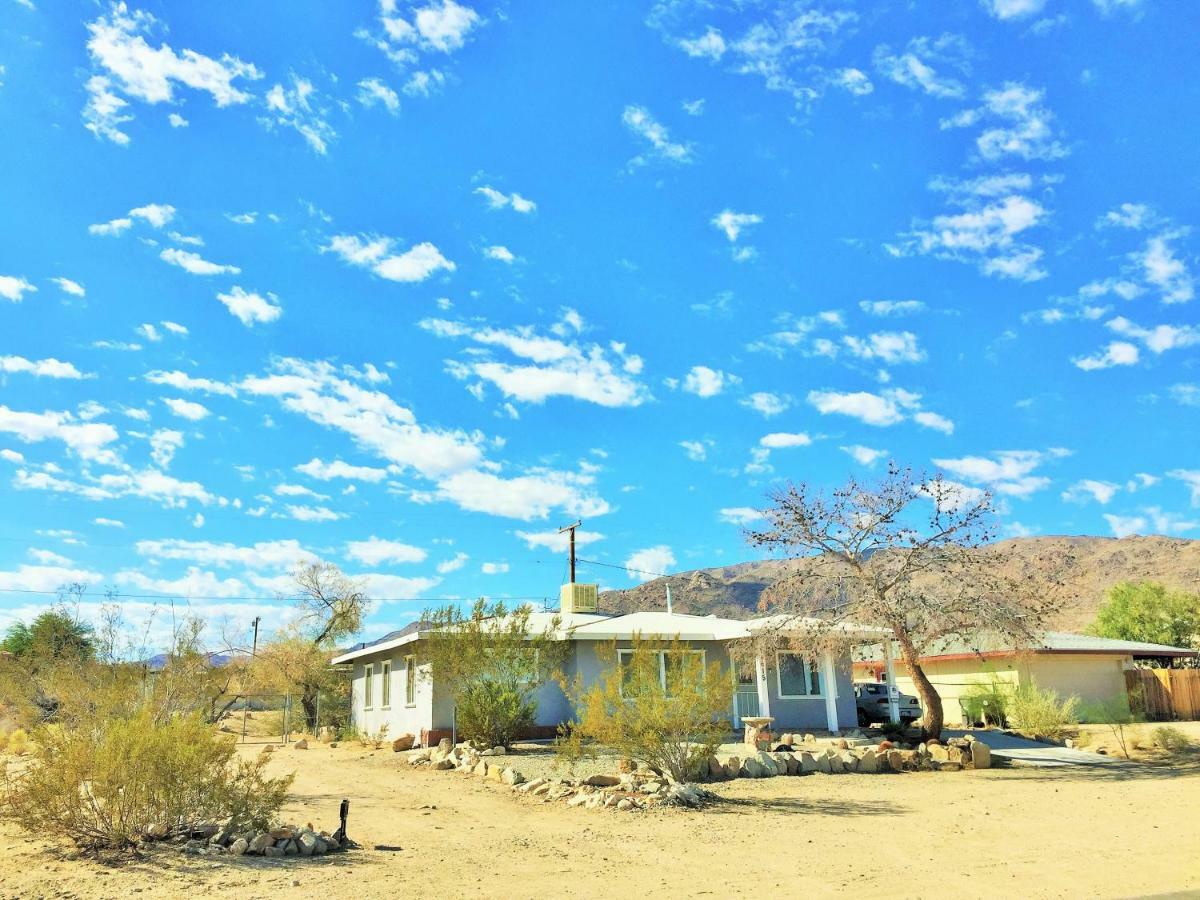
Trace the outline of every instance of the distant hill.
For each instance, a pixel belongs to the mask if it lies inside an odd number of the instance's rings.
[[[1006,566],[1018,570],[1041,572],[1048,580],[1062,582],[1073,600],[1051,627],[1069,631],[1083,630],[1092,620],[1109,587],[1124,580],[1154,580],[1175,588],[1200,592],[1200,541],[1155,536],[1116,538],[1080,536],[1053,536],[1012,539],[996,543]],[[674,609],[678,612],[739,618],[755,615],[762,592],[775,582],[812,564],[808,561],[767,559],[687,572],[654,579],[631,589],[605,591],[599,596],[602,610],[621,612],[665,608],[665,585],[670,583]]]

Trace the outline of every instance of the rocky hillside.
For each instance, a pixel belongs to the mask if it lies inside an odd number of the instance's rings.
[[[1062,582],[1073,600],[1053,627],[1063,630],[1080,630],[1090,623],[1109,586],[1124,580],[1155,580],[1177,588],[1200,592],[1200,541],[1161,537],[1133,537],[1121,538],[1054,536],[1012,539],[995,545],[1005,566],[1015,571],[1039,571],[1049,582]],[[805,560],[764,560],[693,571],[656,579],[630,589],[606,591],[599,596],[602,609],[619,612],[665,608],[665,585],[670,583],[675,611],[740,618],[755,614],[761,593],[774,582],[809,565]]]

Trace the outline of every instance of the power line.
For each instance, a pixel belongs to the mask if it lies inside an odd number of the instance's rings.
[[[51,596],[92,597],[103,597],[117,601],[125,599],[174,600],[200,600],[217,601],[226,600],[249,601],[275,601],[296,599],[296,595],[278,595],[269,597],[257,596],[208,596],[185,594],[130,594],[118,592],[95,592],[53,591],[13,588],[0,588],[0,592]],[[472,599],[468,597],[368,597],[373,602],[439,602],[454,603]],[[549,598],[542,596],[497,597],[496,599],[530,601],[544,601]]]
[[[667,573],[662,573],[646,571],[621,565],[607,563],[579,558],[577,562],[591,565],[622,570],[626,572],[649,575],[655,577],[672,577]]]

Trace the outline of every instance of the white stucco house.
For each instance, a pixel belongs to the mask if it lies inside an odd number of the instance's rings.
[[[595,612],[595,585],[570,584],[563,586],[559,612],[535,612],[530,615],[530,630],[539,633],[558,617],[557,637],[570,643],[563,672],[569,682],[581,676],[585,684],[598,677],[605,663],[598,651],[603,643],[615,641],[618,651],[630,647],[635,636],[667,640],[678,639],[692,652],[702,654],[705,665],[718,661],[738,684],[730,711],[731,726],[739,727],[743,716],[772,716],[774,731],[825,730],[832,732],[857,725],[849,645],[880,642],[881,630],[866,626],[840,626],[846,637],[847,650],[810,659],[786,650],[760,656],[750,671],[736,671],[729,654],[729,643],[751,636],[757,629],[803,629],[811,620],[779,616],[742,620],[664,612],[639,612],[621,615]],[[421,662],[420,643],[430,633],[417,621],[378,640],[354,646],[334,659],[332,664],[348,667],[352,678],[352,722],[357,729],[376,734],[385,724],[389,735],[413,734],[424,745],[450,735],[455,721],[452,702]],[[535,688],[537,736],[551,737],[559,724],[570,721],[574,712],[559,685],[551,680]]]

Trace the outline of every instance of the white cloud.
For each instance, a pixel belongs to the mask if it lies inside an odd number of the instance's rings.
[[[1179,383],[1171,386],[1168,390],[1171,397],[1174,401],[1182,405],[1189,406],[1200,406],[1200,384],[1188,383]]]
[[[737,242],[744,229],[759,224],[763,221],[762,215],[751,213],[740,213],[729,209],[725,209],[713,217],[710,222],[713,226],[724,233],[730,242]]]
[[[326,155],[330,143],[337,138],[337,132],[327,120],[328,110],[312,82],[293,73],[290,76],[290,88],[277,82],[266,95],[266,108],[269,114],[258,120],[269,129],[280,127],[290,128],[299,133],[311,149],[319,155]]]
[[[233,385],[204,378],[196,378],[178,370],[174,371],[153,370],[143,375],[146,381],[153,384],[170,386],[180,390],[199,390],[207,393],[228,396],[236,396],[238,390]]]
[[[367,107],[381,105],[394,116],[400,109],[400,102],[399,95],[378,78],[372,77],[358,81],[358,89],[357,98],[360,104]]]
[[[913,414],[913,420],[918,424],[922,426],[948,435],[953,433],[955,426],[952,420],[935,412],[925,411],[918,411]]]
[[[681,102],[681,107],[689,116],[699,116],[704,113],[706,101],[703,97],[694,100]]]
[[[222,543],[173,539],[139,540],[134,547],[139,555],[155,560],[178,560],[222,568],[236,566],[251,569],[290,569],[299,564],[318,560],[316,555],[305,549],[294,539],[257,542],[252,545],[242,546],[227,542]]]
[[[155,431],[150,435],[149,442],[151,446],[151,457],[158,467],[165,470],[170,464],[176,451],[184,445],[184,435],[180,431],[168,429],[160,429]]]
[[[904,51],[895,54],[886,44],[876,48],[873,58],[877,70],[885,77],[898,84],[938,98],[960,98],[965,95],[965,88],[961,81],[944,74],[944,68],[948,66],[960,70],[965,69],[965,58],[968,51],[962,38],[946,34],[938,38],[919,37],[911,40]],[[934,67],[933,63],[937,63],[943,70]]]
[[[769,392],[755,392],[740,401],[740,404],[760,413],[765,417],[769,418],[780,414],[790,407],[791,403],[789,398]]]
[[[240,274],[241,270],[238,266],[213,263],[204,259],[197,253],[176,248],[166,248],[160,252],[160,257],[163,261],[179,267],[193,275],[208,276],[223,274]]]
[[[487,575],[506,574],[509,570],[509,564],[504,562],[485,562],[481,564],[481,573]]]
[[[727,45],[719,30],[709,27],[705,33],[694,38],[682,39],[678,42],[681,49],[689,56],[696,58],[705,58],[715,61],[719,60],[726,53]]]
[[[17,356],[0,356],[0,373],[26,373],[41,377],[78,380],[92,377],[81,372],[71,363],[51,358],[39,360],[31,360]]]
[[[843,343],[853,355],[861,359],[878,360],[886,364],[913,363],[923,361],[926,357],[925,352],[921,349],[916,335],[911,332],[881,332],[873,333],[864,338],[852,336],[843,336]]]
[[[208,416],[211,412],[201,404],[179,398],[165,398],[161,401],[175,415],[193,421],[198,421]]]
[[[346,235],[339,235],[333,237],[321,252],[332,252],[351,265],[368,269],[383,279],[404,283],[421,282],[440,271],[454,272],[456,264],[443,256],[436,246],[428,242],[419,243],[402,253],[391,252],[396,242],[393,238]]]
[[[1157,221],[1157,217],[1148,205],[1136,203],[1124,202],[1116,209],[1108,211],[1095,222],[1095,228],[1117,227],[1135,230],[1140,230],[1153,224]]]
[[[1103,514],[1104,518],[1108,523],[1113,534],[1119,538],[1139,534],[1162,534],[1169,535],[1182,533],[1200,527],[1200,522],[1185,519],[1175,514],[1163,511],[1160,507],[1144,507],[1139,514],[1131,515]]]
[[[0,589],[52,592],[71,584],[96,584],[103,578],[99,573],[85,569],[72,567],[36,565],[26,565],[22,564],[12,571],[0,571]]]
[[[457,473],[441,480],[438,485],[438,495],[455,503],[463,509],[526,521],[546,518],[551,512],[558,511],[575,518],[593,518],[609,511],[609,504],[593,492],[594,477],[590,474],[542,469],[535,469],[523,475],[507,478],[489,472],[474,470]]]
[[[24,294],[37,292],[38,288],[22,277],[0,275],[0,296],[15,303],[23,300]]]
[[[129,143],[130,137],[120,129],[133,118],[128,113],[129,99],[152,104],[175,102],[177,84],[210,95],[218,107],[245,103],[252,98],[234,82],[256,80],[262,76],[255,66],[228,54],[216,59],[190,49],[178,53],[167,44],[151,47],[145,37],[155,29],[157,20],[147,12],[130,10],[123,1],[110,5],[107,15],[102,15],[87,26],[89,35],[87,46],[94,73],[86,83],[89,99],[83,113],[85,126],[97,136],[124,145]]]
[[[1061,497],[1064,501],[1076,503],[1086,503],[1089,499],[1104,505],[1108,504],[1120,490],[1120,485],[1111,482],[1089,479],[1081,479],[1062,492]]]
[[[759,510],[749,507],[728,507],[719,509],[719,517],[722,522],[742,526],[747,526],[764,519],[763,515]]]
[[[514,211],[523,214],[529,214],[537,210],[537,206],[535,202],[524,197],[515,191],[508,195],[490,186],[482,186],[475,189],[474,193],[479,194],[485,198],[490,209],[497,209],[510,208]]]
[[[976,148],[983,159],[993,162],[1012,156],[1027,160],[1054,160],[1068,155],[1069,151],[1062,143],[1053,123],[1054,115],[1043,103],[1044,92],[1016,82],[1006,82],[999,88],[986,91],[983,96],[983,106],[968,110],[941,122],[943,128],[966,127],[985,119],[997,119],[1004,123],[984,129],[976,138]]]
[[[77,282],[71,279],[63,277],[55,277],[50,279],[53,283],[57,284],[63,292],[76,297],[84,297],[86,294],[85,288]]]
[[[566,552],[569,545],[568,534],[564,532],[553,531],[531,532],[518,530],[514,533],[532,550],[540,547],[553,552]],[[604,535],[599,533],[582,529],[576,529],[575,540],[577,547],[584,547],[603,539]]]
[[[926,308],[923,302],[914,300],[893,301],[889,300],[867,301],[860,301],[859,306],[862,311],[870,315],[883,317],[908,315],[922,311]]]
[[[442,0],[441,3],[434,2],[415,11],[413,25],[420,41],[432,49],[445,53],[450,53],[463,47],[470,32],[480,24],[480,17],[474,10],[450,0]]]
[[[1093,371],[1118,366],[1127,366],[1136,364],[1139,360],[1140,354],[1137,346],[1127,342],[1111,342],[1102,350],[1089,356],[1075,357],[1072,361],[1077,367],[1085,371]]]
[[[706,366],[698,365],[692,367],[683,380],[682,389],[686,392],[694,394],[702,398],[709,398],[720,394],[727,384],[734,383],[741,380],[722,371],[713,369]]]
[[[6,448],[0,448],[0,459],[13,463],[19,464],[24,462],[25,459],[22,453]]]
[[[317,506],[294,504],[288,504],[284,507],[288,516],[294,520],[306,522],[321,522],[336,521],[346,517],[342,514],[334,511],[324,506]]]
[[[694,161],[692,146],[672,141],[668,129],[657,120],[645,107],[634,105],[627,105],[624,110],[622,120],[628,130],[643,140],[648,146],[647,153],[633,158],[628,165],[633,168],[647,164],[651,158],[678,164],[687,164]]]
[[[834,414],[845,415],[874,426],[890,426],[903,421],[905,417],[902,410],[907,404],[908,396],[906,392],[885,392],[881,395],[862,391],[856,392],[816,391],[808,393],[807,401],[823,415]]]
[[[857,68],[850,67],[841,69],[834,74],[833,83],[856,96],[865,96],[871,94],[875,89],[867,74]]]
[[[185,128],[189,126],[189,121],[180,114],[172,112],[168,116],[168,121],[172,128]]]
[[[635,570],[628,573],[630,578],[635,581],[644,582],[656,577],[661,574],[668,574],[669,570],[675,566],[676,559],[670,547],[666,545],[657,545],[633,552],[625,561],[625,567],[629,570]]]
[[[328,463],[314,457],[310,462],[294,466],[295,470],[319,481],[327,481],[335,479],[343,479],[358,480],[376,483],[385,479],[388,473],[386,469],[373,467],[352,465],[339,460],[335,460]]]
[[[784,313],[774,319],[775,330],[763,338],[747,345],[747,349],[754,351],[763,351],[782,357],[786,352],[798,349],[808,355],[829,356],[836,354],[838,345],[826,338],[815,336],[820,330],[830,328],[840,329],[844,327],[843,315],[837,310],[826,310],[812,315],[800,316]]]
[[[710,440],[695,441],[691,440],[679,441],[679,446],[684,449],[689,459],[698,462],[707,460],[707,451],[714,443]]]
[[[110,518],[102,517],[97,517],[92,520],[93,524],[104,527],[119,528],[124,528],[125,524],[122,521]]]
[[[459,551],[453,558],[437,563],[436,570],[439,574],[447,574],[462,569],[470,558],[468,554]]]
[[[1170,350],[1193,346],[1200,343],[1200,326],[1190,325],[1182,325],[1178,326],[1163,324],[1148,328],[1143,327],[1123,317],[1116,317],[1106,323],[1106,327],[1120,335],[1139,340],[1156,355]]]
[[[782,449],[807,446],[812,445],[812,439],[807,433],[774,432],[760,438],[759,445],[764,448],[771,449]]]
[[[129,496],[150,500],[169,508],[183,508],[192,500],[208,505],[219,500],[198,483],[181,481],[154,469],[132,470],[116,474],[105,474],[97,477],[84,473],[85,483],[57,477],[46,472],[32,472],[22,469],[17,472],[13,480],[13,486],[22,490],[41,490],[74,495],[93,501],[108,500]]]
[[[135,332],[150,342],[158,342],[162,340],[162,336],[155,325],[148,323],[143,323],[136,328]]]
[[[484,248],[483,255],[487,258],[502,262],[511,265],[516,259],[515,255],[506,247],[501,245],[493,245]]]
[[[1191,503],[1194,506],[1200,506],[1200,470],[1175,469],[1167,472],[1167,476],[1171,478],[1182,482],[1187,486],[1190,491]]]
[[[272,293],[268,292],[265,298],[256,292],[248,292],[238,286],[234,286],[228,293],[217,293],[217,298],[245,327],[251,327],[256,323],[268,323],[278,320],[282,314],[282,309],[278,304],[278,298]]]
[[[494,385],[507,397],[539,405],[550,397],[567,396],[609,407],[637,406],[649,399],[649,392],[636,376],[642,369],[642,358],[627,352],[624,344],[612,341],[607,348],[595,343],[586,344],[564,338],[582,328],[582,319],[571,309],[551,329],[555,337],[539,334],[532,326],[519,326],[508,329],[437,319],[425,319],[418,324],[425,330],[442,338],[465,338],[479,345],[468,350],[465,361],[449,361],[447,370],[461,381],[473,377]],[[516,358],[516,363],[494,359],[495,349],[506,351]]]
[[[1022,450],[1011,450],[994,452],[991,457],[970,456],[954,459],[933,459],[934,465],[968,481],[985,485],[1002,494],[1020,497],[1026,497],[1050,484],[1050,478],[1032,473],[1045,464],[1068,455],[1068,451],[1058,448],[1052,448],[1046,451]]]
[[[1177,231],[1163,233],[1148,240],[1144,250],[1139,254],[1134,254],[1134,258],[1141,266],[1145,280],[1159,290],[1163,302],[1168,304],[1183,303],[1192,300],[1195,294],[1195,282],[1185,262],[1176,255],[1170,241],[1185,232]]]
[[[117,430],[109,424],[94,422],[78,422],[71,412],[46,411],[39,413],[19,411],[0,405],[0,433],[12,433],[25,443],[38,443],[44,440],[60,440],[73,454],[86,461],[109,465],[117,463],[116,453],[108,447],[120,437]]]
[[[423,563],[429,554],[424,549],[408,544],[396,541],[382,539],[373,535],[366,540],[346,542],[346,556],[370,566],[377,566],[381,564]]]
[[[840,446],[840,449],[852,457],[855,461],[861,465],[869,467],[874,465],[877,461],[887,456],[888,451],[881,449],[875,449],[861,445]]]
[[[1026,18],[1039,13],[1045,6],[1047,0],[982,0],[983,7],[994,17],[1001,20],[1014,20]]]

